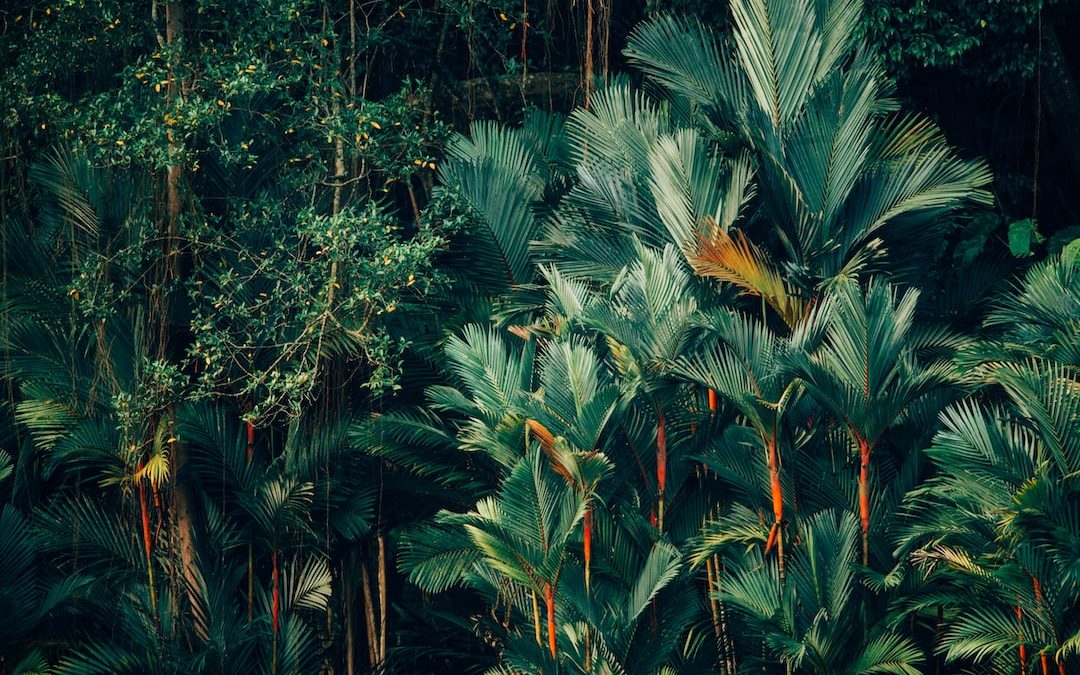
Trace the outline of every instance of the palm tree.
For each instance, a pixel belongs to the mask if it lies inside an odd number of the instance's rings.
[[[656,461],[655,468],[658,528],[663,531],[668,467],[667,408],[678,393],[670,378],[671,368],[684,349],[697,303],[691,292],[689,279],[674,248],[668,245],[659,253],[640,246],[637,258],[620,273],[620,280],[612,286],[605,301],[595,303],[585,319],[586,323],[600,333],[606,341],[626,399],[643,396],[654,413],[656,421]]]
[[[866,623],[860,620],[862,590],[857,570],[859,525],[851,513],[825,510],[800,521],[797,535],[789,557],[787,583],[777,588],[778,564],[755,553],[732,559],[730,571],[721,595],[732,609],[744,632],[762,647],[763,652],[743,660],[745,666],[760,665],[763,669],[772,659],[762,658],[765,653],[785,664],[789,672],[825,673],[892,673],[912,675],[922,672],[923,658],[917,646],[886,622]]]
[[[589,505],[577,486],[583,483],[599,490],[611,464],[599,453],[568,452],[563,438],[558,436],[554,453],[544,453],[536,445],[513,469],[496,496],[481,500],[469,514],[440,513],[433,523],[411,532],[404,542],[402,562],[412,581],[430,592],[443,592],[459,584],[476,589],[494,602],[494,614],[506,616],[489,628],[501,635],[503,669],[492,672],[547,672],[558,663],[586,673],[653,671],[667,663],[694,661],[694,653],[680,653],[680,638],[700,611],[680,573],[680,553],[670,544],[649,541],[652,528],[633,510],[596,509],[594,519],[599,555],[593,565],[598,569],[591,584],[586,582],[584,569],[564,564],[576,547],[575,532]],[[658,614],[653,600],[663,592],[673,596]],[[662,626],[661,630],[643,628],[642,623],[652,620]],[[546,621],[537,599],[544,598]]]
[[[854,280],[835,283],[820,308],[821,330],[808,330],[794,337],[796,348],[790,351],[790,366],[808,392],[844,428],[859,453],[858,508],[862,533],[862,563],[869,566],[872,507],[871,457],[886,431],[902,416],[910,405],[933,389],[949,382],[949,366],[945,361],[921,362],[917,359],[918,350],[931,346],[938,335],[931,333],[925,336],[913,328],[918,292],[908,290],[900,298],[889,284],[872,278],[864,291]]]
[[[785,341],[774,334],[762,323],[737,312],[719,310],[707,316],[709,336],[715,339],[715,346],[691,358],[683,358],[677,367],[680,374],[714,392],[731,405],[754,431],[763,449],[766,460],[773,518],[765,548],[766,553],[777,544],[779,576],[784,578],[784,501],[782,484],[780,447],[784,414],[797,397],[798,387],[795,379],[784,367]]]
[[[917,251],[941,233],[931,226],[940,215],[965,203],[989,204],[989,174],[984,163],[960,160],[946,143],[937,127],[925,117],[900,111],[879,59],[860,37],[861,4],[859,0],[802,1],[768,0],[731,0],[734,29],[730,40],[720,40],[702,25],[661,15],[647,20],[632,32],[626,52],[628,60],[665,88],[674,99],[688,101],[701,110],[705,128],[732,135],[752,156],[763,218],[775,231],[758,235],[778,240],[797,285],[811,290],[821,280],[852,273],[879,259],[889,249],[894,272],[905,266],[901,250]]]
[[[941,577],[944,588],[937,600],[951,610],[940,645],[947,659],[989,664],[997,670],[1027,672],[1038,661],[1040,673],[1049,673],[1054,662],[1059,672],[1067,672],[1066,662],[1080,653],[1080,627],[1075,524],[1080,517],[1074,477],[1079,467],[1077,379],[1072,357],[1076,334],[1068,319],[1077,304],[1077,276],[1073,261],[1062,256],[1032,268],[1018,287],[999,301],[997,309],[988,316],[986,326],[997,331],[1000,342],[979,343],[964,359],[982,363],[973,371],[985,380],[997,402],[959,401],[941,414],[942,427],[928,452],[941,473],[909,496],[909,522],[902,547],[921,567]]]
[[[523,591],[532,598],[532,616],[537,642],[541,642],[541,620],[536,598],[544,597],[546,608],[547,644],[552,661],[558,659],[556,612],[556,597],[567,551],[578,523],[584,516],[585,504],[580,493],[559,475],[542,453],[534,448],[512,468],[497,497],[481,500],[471,514],[441,513],[432,526],[420,529],[404,544],[403,563],[410,572],[410,580],[431,591],[444,590],[452,585],[464,582],[480,585],[495,593]],[[502,589],[501,577],[511,584],[509,591]]]

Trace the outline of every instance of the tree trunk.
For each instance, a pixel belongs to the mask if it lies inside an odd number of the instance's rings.
[[[253,545],[250,541],[247,547],[248,558],[247,563],[247,612],[248,624],[253,620],[254,596],[254,564]],[[246,454],[247,461],[250,465],[253,459],[255,432],[253,424],[249,420],[246,424],[247,441]]]
[[[1039,580],[1033,576],[1032,578],[1034,595],[1037,603],[1037,608],[1039,612],[1043,612],[1043,594]],[[1044,649],[1040,656],[1040,663],[1042,675],[1049,675],[1050,671],[1049,660],[1049,655]]]
[[[547,616],[547,622],[549,641],[549,649],[553,659],[557,659],[557,641],[555,619],[555,597],[553,588],[550,584],[546,584],[545,589]]]
[[[1019,647],[1020,674],[1027,673],[1027,656],[1026,645],[1022,642],[1024,638],[1022,628],[1018,634],[1018,638],[1021,643]],[[1022,621],[1023,612],[1022,607],[1018,605],[1015,610],[1018,621],[1018,623]]]
[[[777,441],[775,437],[770,437],[767,441],[768,465],[769,472],[771,497],[774,520],[766,546],[766,553],[770,550],[773,543],[776,542],[778,553],[778,568],[781,581],[783,580],[785,569],[783,535],[782,529],[783,513],[783,503],[782,486],[780,478],[780,467]]]
[[[584,106],[587,111],[590,106],[590,98],[593,75],[593,33],[594,15],[593,0],[585,0],[586,4],[586,39],[584,61]]]
[[[157,620],[156,611],[156,591],[154,582],[152,550],[148,501],[144,478],[138,477],[138,492],[141,517],[141,524],[147,568],[149,594],[152,608],[155,613],[155,621]],[[140,459],[136,472],[140,473],[143,467],[143,463]]]
[[[360,559],[362,591],[365,609],[365,622],[369,660],[369,665],[373,668],[378,664],[377,644],[377,627],[375,617],[374,600],[372,592],[369,573],[367,568],[366,559]]]
[[[720,619],[720,626],[721,642],[723,649],[724,673],[734,673],[738,670],[735,655],[736,651],[733,638],[729,630],[725,604],[722,600],[718,600]],[[713,566],[716,579],[716,589],[718,593],[722,590],[722,581],[726,570],[717,555],[713,555]]]
[[[583,525],[584,553],[585,569],[584,567],[586,592],[588,593],[590,588],[591,543],[592,531],[592,509],[591,505],[587,505]]]
[[[183,443],[178,441],[174,445],[173,459],[174,463],[173,472],[175,483],[173,494],[173,512],[183,579],[186,585],[186,594],[191,607],[195,607],[200,603],[196,591],[201,585],[201,574],[197,566],[193,527],[194,519],[193,500],[189,486],[185,482],[185,468],[187,461],[187,453]],[[196,631],[199,638],[205,641],[208,637],[202,624],[196,623]]]
[[[276,544],[272,556],[272,627],[273,635],[271,672],[276,674],[278,647],[279,616],[280,608],[279,574],[278,567],[278,556]]]
[[[716,599],[713,594],[713,590],[718,587],[717,581],[713,566],[713,555],[706,559],[707,582],[706,593],[710,608],[714,634],[719,651],[721,636],[720,625],[719,608]]]
[[[656,472],[656,476],[658,487],[658,506],[657,510],[658,516],[658,529],[663,531],[663,525],[665,506],[664,498],[666,482],[667,457],[666,426],[665,416],[661,410],[658,414]]]
[[[378,578],[379,630],[378,663],[381,664],[385,661],[388,629],[387,586],[387,571],[385,541],[384,535],[380,532],[377,536],[378,552]]]
[[[173,520],[176,530],[182,570],[189,602],[193,608],[197,603],[196,591],[200,577],[197,567],[193,532],[194,514],[194,500],[185,481],[184,470],[187,460],[186,448],[182,442],[174,444],[173,463],[174,488],[173,493]],[[160,287],[164,293],[170,281],[178,276],[176,248],[179,231],[179,221],[182,209],[180,190],[183,167],[180,147],[169,130],[168,135],[168,164],[165,173],[167,231]],[[185,15],[183,2],[172,0],[165,5],[166,43],[171,44],[183,37]],[[163,298],[157,310],[160,314],[159,356],[165,358],[169,330],[168,321],[169,312],[167,299]],[[184,94],[170,62],[167,90],[168,99],[172,102]],[[197,624],[196,629],[202,639],[206,639],[204,628]]]
[[[869,566],[869,549],[870,507],[870,495],[869,474],[871,447],[866,440],[859,438],[858,440],[860,459],[859,483],[858,487],[860,516],[862,535],[862,562],[864,566]]]
[[[538,646],[542,646],[542,632],[538,601],[536,591],[531,591],[534,624],[535,640]]]

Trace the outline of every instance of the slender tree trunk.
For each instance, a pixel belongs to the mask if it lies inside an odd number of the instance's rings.
[[[719,600],[721,639],[723,648],[725,669],[727,673],[734,673],[738,670],[735,656],[736,652],[733,636],[728,630],[726,607],[723,601]],[[718,594],[722,589],[722,581],[726,572],[725,566],[720,561],[719,557],[714,554],[713,559],[714,572],[716,576],[716,587]]]
[[[545,584],[545,588],[548,632],[549,640],[549,649],[553,659],[557,659],[557,642],[555,618],[555,596],[553,587],[549,584]]]
[[[860,437],[858,441],[860,460],[859,482],[858,489],[862,538],[862,562],[864,566],[869,566],[869,534],[871,510],[869,476],[871,448],[870,444]]]
[[[179,192],[182,173],[182,160],[179,156],[180,150],[170,131],[168,134],[169,146],[168,150],[169,164],[166,169],[167,208],[170,245],[177,234],[178,220],[181,210],[180,196]],[[173,0],[166,4],[166,41],[170,46],[183,35],[185,16],[183,1]],[[170,62],[167,90],[168,99],[172,101],[182,97],[183,93]],[[166,251],[170,258],[173,251]]]
[[[377,634],[377,626],[375,618],[374,601],[371,586],[370,577],[365,559],[360,560],[361,571],[362,591],[365,609],[365,622],[369,659],[369,665],[373,668],[377,665],[378,661],[377,647],[378,643]]]
[[[247,612],[248,624],[253,620],[254,600],[254,566],[253,543],[249,542],[247,548]],[[249,421],[246,425],[247,444],[246,449],[246,458],[249,465],[253,460],[255,433],[253,423]]]
[[[1018,637],[1020,643],[1019,648],[1019,653],[1020,671],[1021,675],[1027,672],[1027,653],[1026,646],[1023,642],[1024,637],[1023,632],[1021,627]],[[1015,609],[1018,623],[1022,621],[1023,613],[1022,608],[1019,604]]]
[[[591,629],[587,623],[584,630],[585,641],[584,643],[585,649],[584,657],[585,665],[585,672],[591,672],[592,651],[591,638]]]
[[[593,39],[594,9],[593,4],[594,0],[585,0],[586,4],[586,38],[584,64],[584,76],[585,82],[584,91],[585,109],[589,110],[593,75],[593,60],[594,56]]]
[[[151,534],[148,501],[144,478],[138,477],[138,489],[141,518],[141,523],[145,554],[147,565],[148,586],[152,609],[155,613],[155,621],[157,620],[156,609],[156,589],[154,583]],[[137,473],[141,473],[144,464],[141,459],[137,467]]]
[[[272,555],[272,628],[273,633],[272,656],[272,673],[276,673],[277,663],[279,622],[280,604],[279,577],[277,544],[276,543]]]
[[[199,581],[201,576],[197,566],[193,530],[194,519],[190,487],[184,483],[184,471],[187,461],[187,453],[182,442],[177,442],[174,446],[174,474],[176,482],[173,492],[173,511],[183,579],[187,587],[186,592],[190,605],[194,608],[198,603],[197,590],[201,585]],[[204,640],[208,637],[197,622],[196,627],[200,638]]]
[[[735,673],[734,648],[727,630],[726,611],[723,601],[713,597],[710,591],[709,598],[713,615],[714,629],[717,639],[723,673]],[[714,588],[718,595],[721,590],[722,567],[718,556],[714,554],[710,558],[712,579],[710,583],[710,589]],[[708,406],[711,416],[715,417],[719,406],[719,398],[716,390],[708,388]],[[708,468],[703,466],[704,474],[708,475]]]
[[[387,570],[385,540],[384,536],[381,532],[377,535],[378,553],[378,587],[379,609],[379,636],[378,663],[381,664],[385,661],[388,629],[387,586]]]
[[[591,545],[593,513],[591,503],[586,508],[583,527],[585,568],[584,567],[586,592],[588,593],[590,588]]]
[[[542,637],[541,620],[540,616],[538,600],[536,591],[531,591],[534,626],[535,636],[535,640],[538,646],[542,646],[543,642]]]
[[[193,608],[199,602],[195,594],[200,576],[197,568],[194,540],[194,501],[184,476],[187,454],[185,444],[176,442],[173,451],[173,474],[175,482],[173,493],[173,513],[182,570],[189,602]],[[165,178],[167,230],[160,292],[164,294],[170,282],[177,277],[179,222],[182,210],[180,190],[183,168],[180,146],[168,131],[168,162]],[[173,0],[165,5],[166,43],[172,45],[183,37],[185,18],[183,1]],[[165,358],[168,335],[168,302],[163,296],[160,311],[159,356]],[[170,101],[183,98],[183,90],[172,66],[177,57],[173,54],[168,76],[167,95]],[[202,640],[208,638],[196,624]]]
[[[707,598],[709,602],[715,639],[719,648],[721,638],[719,608],[716,599],[713,594],[713,590],[718,587],[713,565],[713,557],[711,556],[706,560],[707,580]]]
[[[663,531],[663,526],[665,507],[665,496],[667,461],[666,420],[663,412],[659,410],[658,417],[656,471],[656,475],[658,486],[658,506],[657,510],[658,516],[658,529]]]
[[[766,552],[771,549],[773,543],[777,544],[778,556],[778,567],[781,582],[784,578],[785,568],[783,534],[782,528],[783,514],[783,503],[782,486],[780,478],[780,469],[779,456],[776,437],[774,436],[767,439],[768,466],[770,479],[770,488],[774,521],[766,546]]]
[[[1043,612],[1043,595],[1040,582],[1034,575],[1032,578],[1034,593],[1038,611]],[[1040,653],[1040,663],[1042,675],[1049,675],[1050,671],[1049,660],[1049,655],[1045,649]]]

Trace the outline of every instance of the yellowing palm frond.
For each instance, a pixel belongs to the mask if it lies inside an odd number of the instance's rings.
[[[156,489],[167,483],[171,475],[169,452],[166,448],[162,448],[162,450],[151,455],[141,468],[135,473],[133,477],[136,482],[146,478]]]
[[[769,263],[762,251],[752,244],[740,230],[736,229],[731,232],[717,231],[714,239],[701,238],[697,252],[690,261],[694,269],[699,275],[734,284],[747,294],[762,297],[781,317],[790,328],[796,326],[805,314],[807,305],[784,280],[778,270]]]

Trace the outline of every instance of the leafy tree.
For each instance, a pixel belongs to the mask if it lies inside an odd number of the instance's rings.
[[[513,5],[495,0],[388,3],[173,0],[139,7],[124,0],[97,0],[0,15],[0,216],[3,220],[0,326],[5,397],[0,409],[0,670],[31,673],[323,672],[658,673],[1066,672],[1077,660],[1076,244],[1058,234],[1044,263],[1037,219],[1017,220],[997,242],[987,163],[963,158],[930,117],[904,110],[893,83],[895,56],[881,53],[881,2],[737,0],[691,8],[715,22],[665,15],[677,1],[611,15],[609,3]],[[625,33],[638,80],[608,72],[609,40]],[[1017,12],[1020,37],[1039,8],[995,7],[993,18]],[[942,41],[925,60],[951,59],[970,46]],[[908,12],[886,21],[908,27],[935,16]],[[578,95],[582,104],[565,114],[550,109]],[[479,110],[518,122],[474,122]],[[1032,264],[1011,289],[1005,271]],[[582,53],[565,48],[580,29]]]

